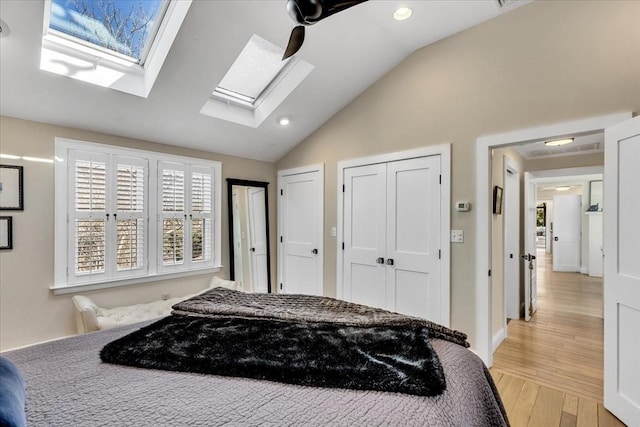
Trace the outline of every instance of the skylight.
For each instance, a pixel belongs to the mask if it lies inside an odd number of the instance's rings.
[[[40,69],[46,71],[142,97],[148,96],[193,0],[44,0],[45,7]]]
[[[220,83],[215,89],[213,95],[222,99],[234,101],[250,107],[255,107],[256,102],[265,91],[285,68],[289,62],[289,59],[282,61],[283,49],[275,45],[259,36],[254,34],[234,62]]]
[[[52,0],[49,24],[49,30],[61,34],[74,40],[89,44],[105,52],[123,55],[140,64],[144,63],[146,55],[158,29],[168,5],[168,0]]]

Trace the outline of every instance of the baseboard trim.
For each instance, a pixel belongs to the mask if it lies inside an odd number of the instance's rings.
[[[496,350],[505,339],[506,337],[506,332],[504,328],[502,328],[493,336],[492,343],[492,352],[495,352]]]

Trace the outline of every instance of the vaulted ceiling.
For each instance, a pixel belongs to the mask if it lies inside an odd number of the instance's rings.
[[[259,127],[253,128],[200,114],[201,109],[251,36],[256,34],[284,48],[294,23],[286,12],[286,0],[194,0],[189,10],[148,98],[139,97],[43,71],[39,67],[43,28],[44,1],[2,0],[0,4],[0,18],[8,27],[0,41],[0,115],[20,118],[139,139],[267,161],[276,161],[318,128],[368,87],[417,49],[492,18],[526,2],[521,0],[501,9],[497,0],[369,1],[328,18],[308,28],[304,45],[297,56],[314,66],[312,72],[275,110]],[[395,22],[391,15],[399,5],[413,8],[413,16],[407,21]],[[277,124],[276,118],[290,114],[293,122],[285,128]]]

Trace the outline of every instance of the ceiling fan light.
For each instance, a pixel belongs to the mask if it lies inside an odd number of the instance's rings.
[[[575,138],[564,138],[562,139],[561,139],[545,141],[545,145],[550,146],[560,146],[572,143],[573,142]]]
[[[410,18],[412,14],[412,9],[411,9],[407,7],[400,7],[395,10],[395,11],[393,15],[393,18],[398,21],[402,21],[406,20]]]

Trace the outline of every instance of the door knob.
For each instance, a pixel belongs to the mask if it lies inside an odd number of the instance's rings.
[[[313,248],[311,252],[314,254],[318,254],[318,249]]]
[[[393,266],[394,264],[394,260],[390,258],[386,260],[386,265]]]
[[[255,247],[253,247],[249,250],[251,250],[251,252],[255,252],[256,248],[255,250]]]
[[[376,261],[377,264],[384,264],[385,261],[383,257],[378,257]]]
[[[556,235],[554,238],[554,241],[558,241],[558,237]]]

